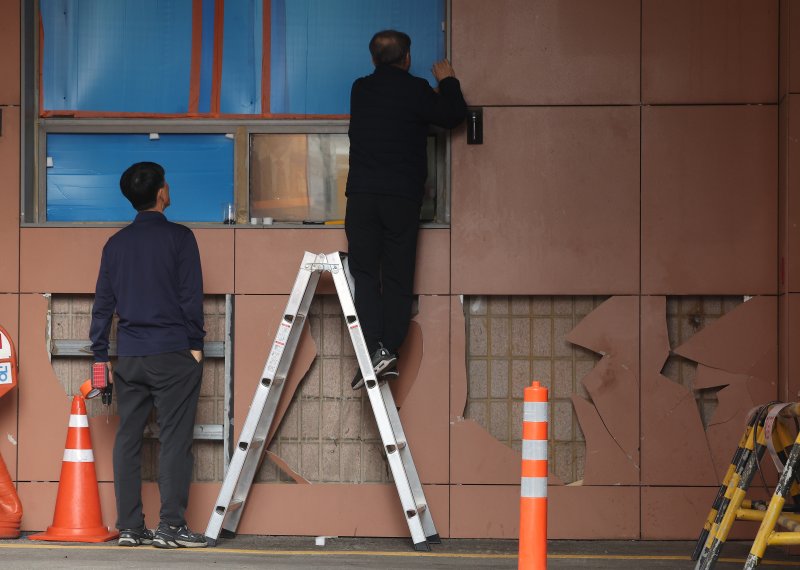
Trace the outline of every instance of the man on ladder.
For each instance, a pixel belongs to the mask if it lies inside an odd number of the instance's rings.
[[[349,268],[355,284],[355,305],[377,376],[396,375],[397,350],[405,339],[411,314],[418,227],[427,171],[427,137],[430,124],[452,129],[464,120],[466,107],[459,83],[449,62],[445,60],[434,63],[432,71],[438,82],[438,90],[433,90],[425,80],[408,73],[411,64],[410,41],[408,34],[387,29],[375,34],[369,45],[375,70],[371,75],[355,80],[351,90],[350,161],[346,192],[347,204],[345,226],[349,250]],[[359,369],[351,384],[353,389],[360,389],[365,383]]]

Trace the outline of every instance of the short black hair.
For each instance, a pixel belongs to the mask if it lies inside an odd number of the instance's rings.
[[[156,205],[156,197],[159,189],[165,186],[165,172],[162,166],[153,162],[140,162],[132,165],[124,172],[120,179],[120,187],[124,196],[129,200],[134,208],[138,211],[146,210],[152,208]]]
[[[411,43],[410,37],[405,33],[394,30],[383,30],[375,34],[370,41],[369,48],[375,65],[392,65],[401,63],[410,51]]]

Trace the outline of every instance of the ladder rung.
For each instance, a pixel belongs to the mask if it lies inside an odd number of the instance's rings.
[[[242,451],[248,451],[248,449],[252,451],[260,449],[263,445],[266,439],[263,438],[257,438],[252,441],[249,445],[247,441],[240,441],[238,445],[238,449]]]
[[[278,376],[273,379],[265,377],[261,379],[261,385],[264,387],[269,388],[272,386],[281,386],[285,381],[285,376]]]
[[[219,505],[215,507],[216,514],[221,515],[225,515],[226,511],[233,512],[241,508],[244,502],[243,500],[232,500],[229,505],[227,510],[224,505]]]
[[[396,442],[395,444],[388,444],[385,446],[387,454],[390,454],[395,452],[406,448],[406,442],[401,440]]]

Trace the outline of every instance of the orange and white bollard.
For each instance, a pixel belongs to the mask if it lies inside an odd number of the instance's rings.
[[[548,390],[535,380],[530,387],[525,388],[524,395],[521,492],[520,509],[519,549],[518,570],[545,570],[547,565],[547,494],[548,472]]]

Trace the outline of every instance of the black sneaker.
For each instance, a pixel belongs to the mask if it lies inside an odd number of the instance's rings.
[[[386,380],[391,380],[395,379],[399,377],[399,372],[395,366],[390,368],[385,369],[380,377]]]
[[[206,537],[202,534],[192,532],[186,525],[176,527],[163,522],[159,524],[152,541],[153,546],[159,548],[171,549],[183,547],[190,548],[203,548],[207,546],[207,542]]]
[[[371,361],[376,377],[383,377],[391,374],[396,371],[397,355],[390,352],[381,345],[372,356]],[[359,367],[351,383],[352,390],[358,390],[364,386],[364,378]]]
[[[118,546],[124,546],[133,547],[141,545],[149,545],[153,543],[154,535],[153,531],[150,530],[143,526],[144,527],[133,529],[121,529],[118,541]]]

